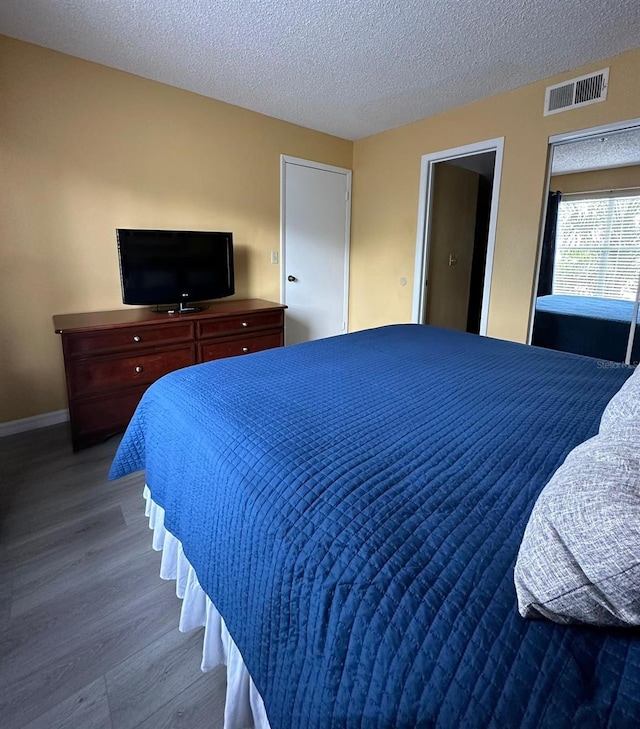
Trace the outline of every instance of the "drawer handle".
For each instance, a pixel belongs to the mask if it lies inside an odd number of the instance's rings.
[[[242,324],[243,327],[248,327],[249,325],[249,323],[245,321],[243,321]]]
[[[136,365],[134,369],[136,373],[142,373],[143,371],[143,367],[139,365]]]
[[[141,341],[141,337],[137,335],[133,336],[133,341],[135,342],[139,342]]]
[[[249,348],[247,347],[242,347],[242,351],[243,353],[247,353],[249,352]]]

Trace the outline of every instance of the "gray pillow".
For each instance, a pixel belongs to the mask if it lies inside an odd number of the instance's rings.
[[[535,505],[524,534],[515,569],[515,580],[519,610],[523,617],[546,618],[561,623],[583,622],[597,625],[640,626],[640,443],[634,438],[621,437],[618,431],[603,432],[575,448],[542,491]]]
[[[640,444],[640,368],[636,368],[634,372],[609,402],[602,415],[600,427],[600,433],[618,434],[624,438],[633,438]]]

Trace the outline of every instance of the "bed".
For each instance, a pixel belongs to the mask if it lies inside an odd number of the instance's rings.
[[[545,295],[537,298],[532,341],[533,345],[561,351],[569,352],[611,361],[623,362],[625,358],[634,304],[634,302],[591,297],[560,295]],[[632,355],[632,361],[637,362],[640,358],[640,335],[637,329]]]
[[[397,325],[183,369],[164,378],[148,389],[122,441],[111,471],[112,478],[145,468],[150,512],[172,547],[168,576],[177,577],[181,597],[195,586],[207,599],[210,662],[229,660],[231,651],[250,676],[247,723],[279,729],[388,728],[633,727],[640,717],[640,637],[633,630],[568,627],[519,617],[512,574],[519,544],[536,497],[570,450],[596,432],[605,405],[630,374],[628,368],[602,368],[592,359],[425,326]]]

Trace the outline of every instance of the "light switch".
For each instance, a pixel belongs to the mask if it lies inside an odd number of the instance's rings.
[[[276,250],[272,250],[271,253],[271,264],[278,264],[279,262],[279,252]]]
[[[450,254],[449,257],[449,266],[455,266],[457,263],[457,258],[454,254]]]

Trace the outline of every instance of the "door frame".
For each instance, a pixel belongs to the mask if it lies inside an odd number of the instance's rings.
[[[640,127],[640,117],[627,120],[605,124],[564,133],[548,136],[547,155],[547,162],[539,231],[535,273],[533,284],[530,306],[527,339],[527,345],[532,343],[538,285],[547,212],[550,183],[552,174],[553,151],[557,146],[600,136],[607,133],[621,132]],[[635,335],[635,328],[630,324],[630,333],[626,359],[630,359],[631,352]],[[635,315],[637,319],[637,309]]]
[[[280,256],[279,260],[280,266],[280,303],[286,304],[286,233],[285,229],[286,201],[286,170],[287,164],[293,164],[319,170],[345,175],[347,189],[345,199],[345,229],[343,299],[343,324],[342,329],[343,333],[348,332],[350,260],[351,195],[352,189],[352,170],[282,154],[280,158]]]
[[[481,309],[480,329],[479,334],[485,336],[487,332],[489,304],[493,270],[496,231],[504,151],[504,137],[497,138],[423,155],[421,159],[421,169],[417,229],[414,275],[414,284],[411,322],[416,323],[424,323],[427,294],[427,278],[431,229],[431,216],[433,209],[433,184],[435,164],[488,152],[495,152],[495,161],[487,247]]]

